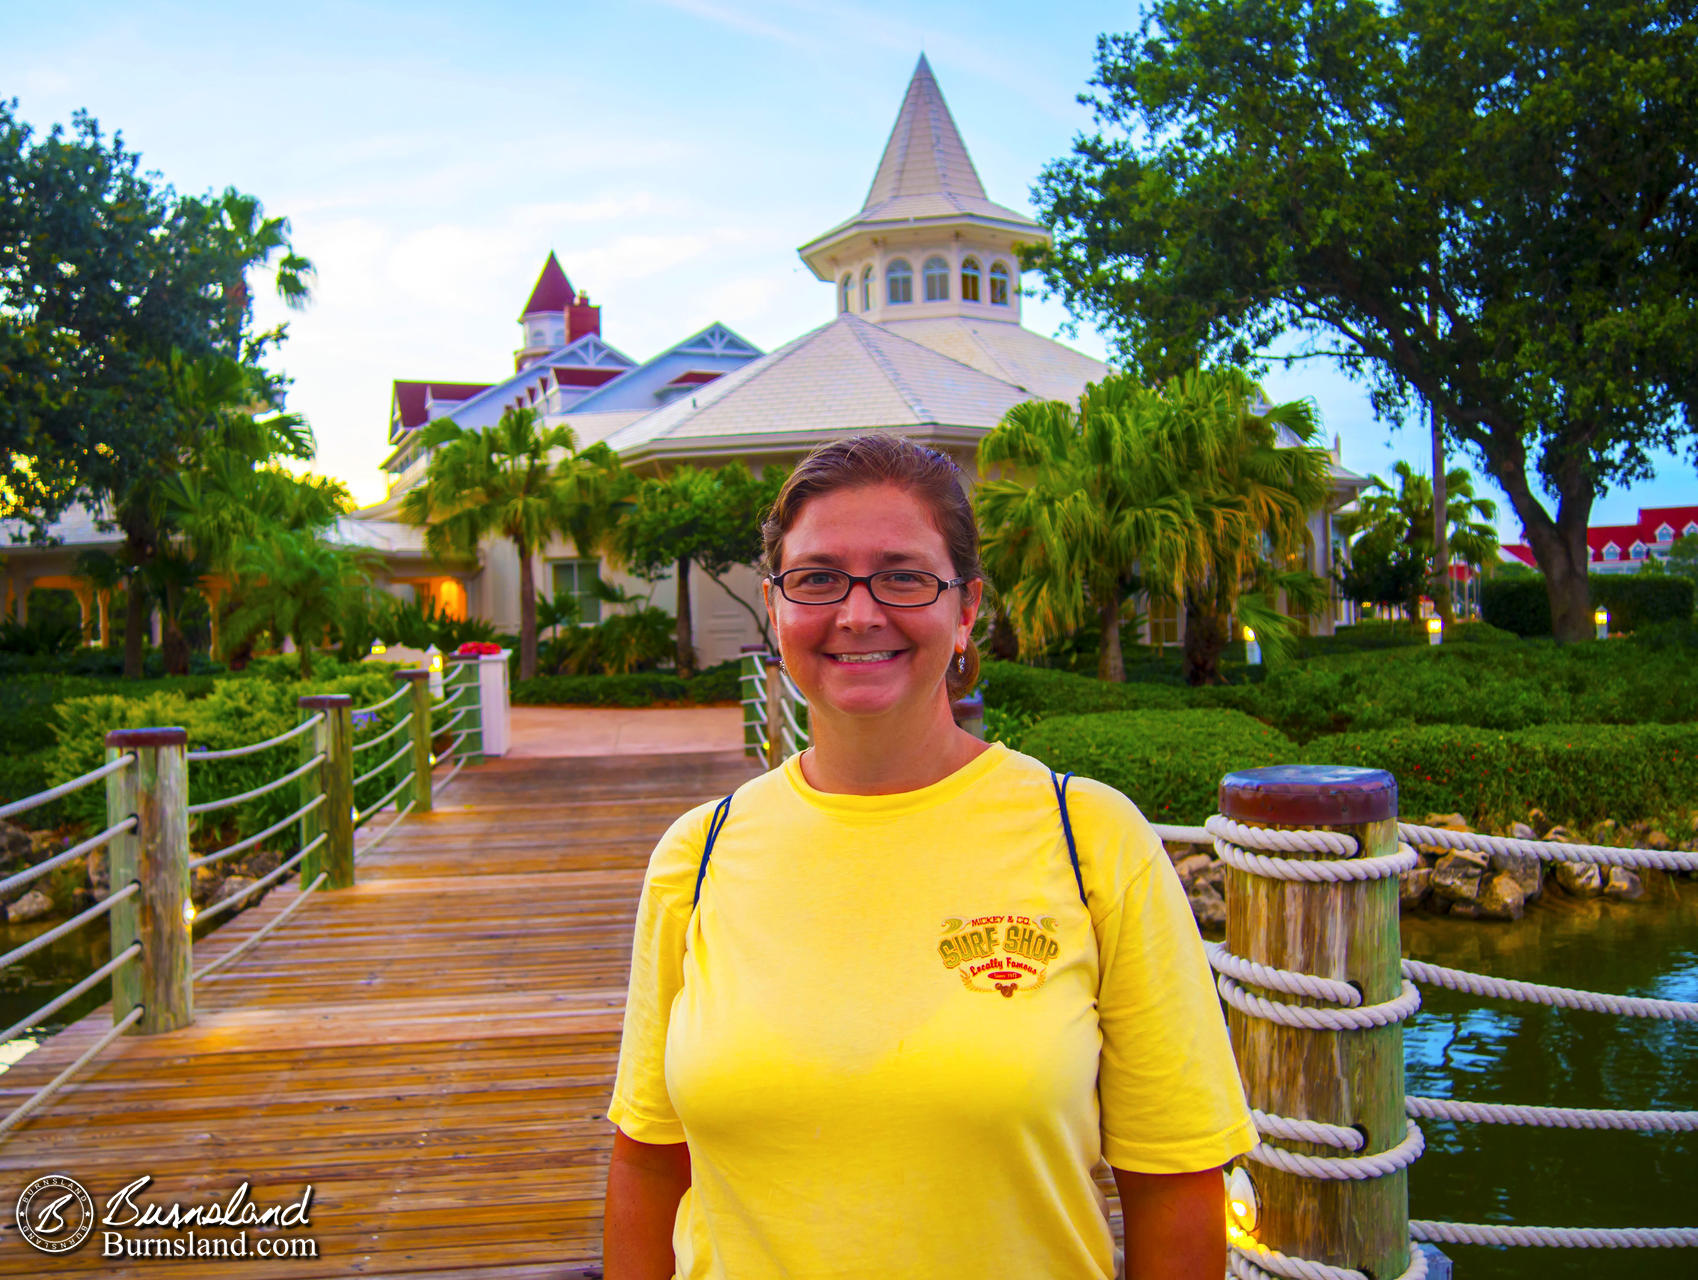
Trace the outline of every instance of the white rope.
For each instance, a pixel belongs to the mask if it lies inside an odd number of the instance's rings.
[[[1211,845],[1214,839],[1205,827],[1162,824],[1151,824],[1157,838],[1167,843],[1194,845]]]
[[[1216,838],[1214,846],[1222,861],[1234,868],[1265,878],[1313,883],[1351,882],[1390,878],[1420,865],[1419,855],[1407,845],[1400,846],[1397,853],[1365,858],[1347,858],[1335,860],[1302,860],[1266,856],[1242,848],[1224,839]]]
[[[223,898],[197,914],[197,919],[203,920],[211,918],[235,907],[252,895],[274,883],[300,863],[304,859],[328,840],[328,832],[322,832],[273,870],[238,892]]]
[[[356,831],[387,805],[401,791],[414,780],[414,771],[409,770],[384,796],[357,816],[353,824]]]
[[[94,1044],[33,1095],[0,1122],[0,1135],[8,1133],[48,1101],[88,1062],[104,1050],[144,1015],[144,1007],[138,1004]]]
[[[321,886],[328,877],[328,871],[321,871],[311,884],[302,890],[299,896],[251,936],[233,949],[214,960],[193,975],[193,980],[198,982],[256,945],[279,926],[308,900],[309,896]]]
[[[301,777],[327,759],[325,753],[320,752],[293,770],[272,781],[248,791],[220,799],[187,806],[187,813],[194,815],[221,810],[263,796]]]
[[[117,905],[140,892],[140,884],[133,880],[98,903],[49,930],[38,935],[0,957],[0,969],[4,969],[65,936],[76,929],[108,913]]]
[[[1246,1236],[1229,1241],[1229,1271],[1240,1280],[1368,1280],[1367,1274],[1359,1270],[1289,1256],[1267,1247]],[[1410,1261],[1408,1267],[1392,1280],[1425,1280],[1428,1274],[1428,1263],[1425,1253],[1412,1241],[1409,1249]]]
[[[444,777],[432,785],[432,794],[433,798],[455,778],[466,765],[466,761],[461,758]]]
[[[1316,1121],[1279,1116],[1252,1109],[1251,1114],[1259,1135],[1290,1141],[1304,1141],[1348,1151],[1358,1151],[1366,1144],[1362,1132],[1353,1128]]]
[[[391,834],[404,818],[413,811],[416,801],[409,800],[392,821],[374,838],[368,843],[356,848],[356,856],[371,852],[377,848]]]
[[[42,862],[34,865],[0,881],[0,897],[10,894],[14,890],[39,878],[89,851],[106,843],[116,836],[136,827],[138,820],[133,813],[122,821]]]
[[[134,763],[137,757],[132,753],[126,753],[100,767],[67,782],[4,805],[0,805],[0,819],[6,819],[57,799],[61,798]]]
[[[404,743],[390,756],[363,774],[353,779],[353,785],[357,787],[376,778],[412,751],[413,747],[412,741]]]
[[[102,966],[46,1004],[0,1033],[0,1045],[8,1042],[17,1035],[43,1021],[128,963],[140,956],[142,947],[140,942],[132,942],[130,946]]]
[[[1680,1021],[1698,1021],[1698,1003],[1623,996],[1498,978],[1406,959],[1402,963],[1402,971],[1406,977],[1418,982],[1491,998],[1507,999],[1616,1015]]]
[[[1666,851],[1550,841],[1527,840],[1399,823],[1399,833],[1402,838],[1412,843],[1489,853],[1500,852],[1534,856],[1547,861],[1570,862],[1676,871],[1698,871],[1698,851]]]
[[[1655,1248],[1698,1247],[1698,1228],[1602,1228],[1534,1226],[1503,1224],[1478,1224],[1412,1220],[1409,1225],[1413,1239],[1437,1243],[1540,1247],[1597,1248],[1651,1247]]]
[[[1622,1130],[1652,1132],[1682,1132],[1698,1130],[1698,1111],[1644,1111],[1609,1109],[1584,1109],[1490,1103],[1467,1100],[1411,1096],[1405,1099],[1409,1116],[1463,1122],[1597,1130]]]
[[[1204,941],[1204,947],[1211,965],[1216,971],[1245,984],[1326,1001],[1347,1007],[1359,1007],[1362,1002],[1361,992],[1348,982],[1270,966],[1236,956],[1223,943]]]
[[[378,712],[409,695],[411,691],[409,683],[403,681],[395,692],[376,703],[366,707],[352,709],[351,715],[363,715]]]
[[[192,860],[189,865],[191,870],[206,866],[249,848],[280,831],[314,811],[326,801],[326,795],[321,792],[311,800],[289,815],[261,831],[223,848]]]
[[[392,726],[381,734],[353,745],[351,751],[352,755],[357,755],[361,752],[380,744],[396,734],[412,722],[414,713],[410,710]]]
[[[1251,848],[1297,853],[1312,852],[1332,853],[1340,857],[1350,857],[1358,851],[1358,841],[1348,834],[1321,830],[1284,830],[1248,826],[1216,813],[1207,819],[1205,829],[1212,838]]]
[[[1249,1159],[1300,1177],[1328,1180],[1364,1180],[1384,1177],[1408,1167],[1421,1155],[1424,1149],[1424,1138],[1418,1125],[1412,1120],[1407,1120],[1405,1138],[1395,1146],[1381,1152],[1349,1156],[1316,1156],[1300,1154],[1260,1143],[1247,1153]]]
[[[1223,999],[1234,1008],[1249,1016],[1290,1026],[1320,1031],[1344,1031],[1387,1026],[1404,1020],[1420,1007],[1420,994],[1411,982],[1403,981],[1399,995],[1386,1002],[1349,1008],[1317,1008],[1284,1004],[1250,993],[1227,975],[1219,974],[1216,984]]]
[[[240,747],[218,750],[203,750],[188,752],[186,758],[190,762],[223,760],[244,757],[289,741],[311,730],[325,719],[325,712],[319,711],[292,729],[274,737]]]

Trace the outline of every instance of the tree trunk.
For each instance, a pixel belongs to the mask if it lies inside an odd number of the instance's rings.
[[[676,671],[681,678],[688,678],[696,672],[696,660],[693,645],[693,624],[689,583],[690,558],[680,556],[677,567],[676,618],[677,625],[675,652]]]
[[[1437,613],[1447,628],[1454,620],[1451,586],[1448,540],[1448,509],[1443,431],[1437,409],[1433,407],[1431,414],[1433,477],[1434,565],[1433,600]]]
[[[1226,619],[1220,611],[1188,591],[1185,598],[1184,674],[1187,683],[1194,686],[1219,684],[1223,682],[1220,670],[1220,656],[1227,642]]]
[[[523,680],[534,679],[537,667],[537,617],[533,562],[530,547],[516,543],[519,554],[520,576],[520,660],[519,677]]]
[[[1545,577],[1554,637],[1559,643],[1582,642],[1595,638],[1588,574],[1590,561],[1586,533],[1594,497],[1588,480],[1575,468],[1564,484],[1559,479],[1557,517],[1553,520],[1529,487],[1521,458],[1496,458],[1487,453],[1491,471],[1509,497],[1522,524],[1537,565]]]
[[[138,575],[132,575],[129,581],[126,606],[124,648],[124,679],[140,679],[143,675],[144,651],[144,633],[148,606],[147,593]]]
[[[1120,635],[1120,603],[1117,591],[1111,591],[1099,606],[1099,617],[1100,627],[1098,676],[1101,680],[1123,683],[1126,679]]]
[[[312,645],[303,634],[294,637],[297,648],[298,660],[298,671],[301,679],[306,680],[312,678]]]
[[[189,672],[189,645],[181,627],[179,617],[182,604],[182,588],[179,584],[171,583],[166,586],[163,613],[162,653],[165,674],[173,676],[186,676]]]
[[[987,645],[991,656],[1002,661],[1017,661],[1019,656],[1019,641],[1017,631],[1003,612],[999,609],[991,613],[988,630]]]

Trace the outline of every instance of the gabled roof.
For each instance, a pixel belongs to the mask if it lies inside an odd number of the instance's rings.
[[[828,437],[852,430],[950,427],[989,431],[1013,405],[1034,398],[1023,389],[850,314],[845,315],[647,415],[609,437],[608,444],[623,455],[635,456],[687,450],[693,440],[737,436],[751,449],[801,437]]]
[[[1071,348],[1012,323],[948,316],[911,320],[885,320],[881,327],[1018,386],[1042,398],[1075,402],[1087,383],[1099,381],[1110,372],[1109,366]]]
[[[723,324],[715,322],[630,370],[639,384],[657,367],[678,357],[696,357],[705,361],[718,360],[730,367],[730,362],[754,360],[763,354],[761,350]],[[597,388],[572,406],[571,411],[576,415],[630,407],[619,403],[633,383],[621,381],[617,387]],[[669,377],[653,384],[655,391],[671,382]],[[700,368],[692,363],[685,368]],[[720,368],[717,372],[724,373],[727,368]]]
[[[551,251],[519,319],[538,313],[558,313],[566,310],[576,301],[576,293],[559,264],[556,255]]]
[[[483,384],[396,380],[393,384],[393,400],[400,413],[400,425],[404,430],[419,426],[428,420],[428,402],[432,400],[464,401],[488,389],[491,384]]]
[[[921,54],[861,211],[801,248],[804,258],[816,247],[856,229],[872,229],[894,223],[967,217],[1006,225],[1029,234],[1032,240],[1048,241],[1049,231],[1025,215],[989,200],[928,63]]]
[[[1649,549],[1660,541],[1657,535],[1658,527],[1667,524],[1677,537],[1683,536],[1687,524],[1698,522],[1698,504],[1638,509],[1638,521],[1628,524],[1588,526],[1586,536],[1590,563],[1603,563],[1605,548],[1613,545],[1618,552],[1629,551],[1636,542]],[[1526,564],[1537,567],[1531,547],[1526,544],[1511,544],[1503,547],[1503,552]]]

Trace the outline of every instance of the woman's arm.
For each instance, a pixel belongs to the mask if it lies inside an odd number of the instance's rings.
[[[671,1240],[678,1204],[691,1183],[690,1159],[686,1144],[647,1144],[632,1139],[616,1128],[610,1162],[604,1216],[603,1263],[606,1280],[674,1280],[675,1260]]]
[[[1219,1280],[1227,1271],[1224,1180],[1219,1169],[1177,1174],[1148,1174],[1113,1168],[1123,1215],[1127,1280]]]

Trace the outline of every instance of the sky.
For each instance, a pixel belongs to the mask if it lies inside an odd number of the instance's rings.
[[[1032,214],[1032,183],[1092,122],[1078,99],[1092,73],[1096,35],[1135,26],[1137,6],[1072,0],[1065,4],[867,0],[642,0],[616,4],[295,3],[282,6],[0,0],[0,97],[18,98],[18,116],[42,131],[84,107],[181,192],[238,187],[290,221],[294,244],[319,269],[311,306],[292,314],[264,295],[260,322],[288,321],[290,336],[274,363],[294,379],[288,407],[308,418],[319,440],[318,470],[340,477],[362,504],[380,500],[392,380],[492,381],[511,370],[519,312],[550,249],[576,286],[602,307],[603,338],[641,360],[718,320],[767,351],[832,318],[833,286],[814,279],[794,250],[860,208],[919,53],[926,53],[991,199]],[[1312,360],[1265,379],[1274,400],[1313,396],[1351,471],[1386,474],[1398,457],[1430,472],[1428,435],[1375,421],[1360,387]],[[1638,507],[1698,501],[1691,464],[1664,456],[1655,481],[1604,496],[1593,523],[1631,522]],[[1111,341],[1087,325],[1063,335],[1069,317],[1056,299],[1026,299],[1026,326],[1105,359]],[[1502,537],[1517,541],[1520,527],[1491,481],[1475,487],[1499,502]]]

